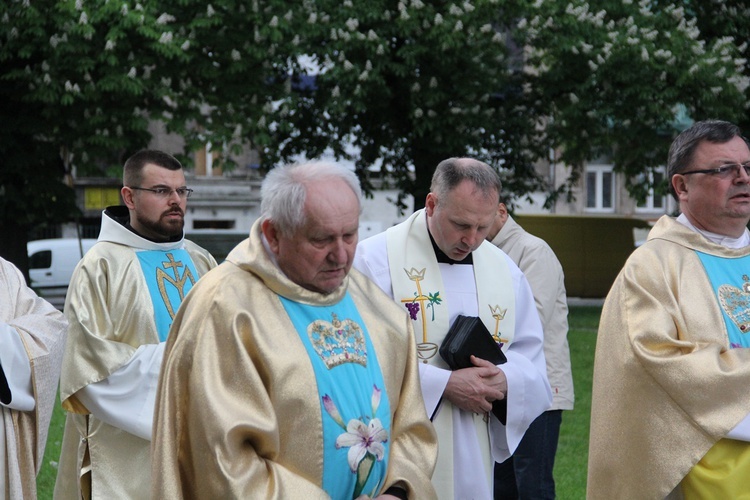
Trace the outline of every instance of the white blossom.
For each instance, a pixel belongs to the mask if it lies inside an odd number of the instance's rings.
[[[299,45],[301,40],[299,35],[295,35],[292,41],[292,43],[294,46],[298,46]]]
[[[127,16],[129,12],[128,6],[127,4],[123,4],[121,9],[121,13],[123,16]]]
[[[231,52],[231,59],[234,61],[240,61],[241,59],[241,55],[239,51],[237,49],[233,49]]]
[[[450,108],[450,113],[455,115],[459,114],[463,113],[462,112],[461,108],[454,106]]]
[[[594,61],[590,60],[589,59],[588,64],[589,68],[593,71],[596,71],[598,68],[598,66]]]
[[[340,90],[339,86],[335,86],[332,90],[331,92],[331,96],[335,98],[338,98],[340,95]]]
[[[385,54],[385,49],[383,45],[381,44],[380,46],[379,44],[376,50],[376,54],[381,56]]]
[[[414,93],[419,92],[421,89],[421,84],[420,86],[419,82],[414,82],[414,83],[411,88],[411,91]]]
[[[81,11],[83,7],[83,1],[81,0],[76,0],[75,5],[75,9],[79,11]]]
[[[437,117],[437,113],[433,110],[431,109],[427,111],[428,117],[433,118]]]
[[[454,26],[454,31],[457,32],[462,31],[463,29],[463,24],[459,19]]]
[[[569,96],[570,102],[573,104],[577,104],[579,101],[579,99],[576,94],[572,93],[570,93]]]
[[[176,20],[176,18],[175,17],[171,15],[166,13],[163,13],[157,18],[156,23],[160,25],[163,25]]]
[[[423,110],[421,108],[417,108],[414,112],[414,117],[418,119],[421,118],[424,114]]]
[[[212,17],[215,13],[215,11],[211,4],[208,4],[206,11],[206,13],[208,17]]]
[[[486,24],[485,24],[480,28],[480,32],[485,33],[491,32],[493,29],[492,25],[488,23]]]
[[[164,44],[171,43],[173,39],[173,35],[172,32],[163,32],[160,37],[159,42]]]
[[[370,29],[367,34],[367,36],[368,40],[373,41],[374,41],[378,39],[378,35],[371,29]]]
[[[51,82],[51,78],[49,74],[47,73],[45,73],[43,79],[43,81],[44,83],[49,85]]]
[[[449,13],[454,16],[459,16],[463,14],[463,12],[460,7],[456,6],[455,4],[451,4],[449,8]]]
[[[307,20],[307,23],[311,24],[315,24],[317,20],[317,13],[313,12],[311,12]]]
[[[127,76],[131,78],[135,78],[136,76],[136,69],[135,67],[131,67],[130,71],[128,72]]]
[[[430,80],[429,85],[430,88],[437,88],[438,84],[436,77],[432,76]]]
[[[105,51],[112,51],[116,47],[116,43],[114,40],[108,39],[105,44]]]
[[[439,13],[438,13],[435,15],[434,22],[435,25],[439,25],[443,23],[443,18],[441,14]]]
[[[345,60],[343,65],[344,67],[344,69],[348,71],[353,69],[354,67],[354,66],[350,61],[346,60]]]
[[[354,31],[358,28],[359,24],[358,20],[354,18],[349,18],[345,23],[347,27],[350,31]]]
[[[78,23],[84,25],[88,24],[88,17],[85,11],[81,13]]]
[[[647,47],[642,47],[641,52],[641,59],[644,61],[648,61],[649,59],[649,54],[646,48]]]
[[[293,13],[291,9],[284,15],[284,19],[288,22],[291,22],[293,18]]]
[[[181,45],[181,49],[184,51],[188,50],[190,46],[190,42],[191,41],[187,40]]]
[[[269,26],[273,27],[277,27],[279,23],[278,18],[277,16],[273,16],[270,22],[269,21]]]
[[[368,71],[364,71],[359,75],[358,80],[361,81],[366,81],[369,77],[369,73]]]

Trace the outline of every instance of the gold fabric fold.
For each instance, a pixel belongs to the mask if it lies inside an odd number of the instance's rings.
[[[667,216],[660,219],[650,233],[647,242],[632,254],[614,283],[604,305],[598,333],[594,372],[588,478],[588,499],[664,498],[677,487],[682,479],[710,448],[750,412],[750,349],[730,349],[725,324],[718,301],[696,251],[730,259],[750,254],[750,248],[733,250],[714,244]]]
[[[6,443],[0,443],[6,455],[4,462],[7,470],[0,470],[5,477],[5,497],[10,499],[21,498],[36,498],[36,476],[41,467],[51,418],[55,401],[66,336],[67,324],[63,314],[28,288],[22,274],[9,262],[0,259],[0,321],[6,323],[14,329],[20,337],[30,361],[32,389],[36,407],[31,411],[22,412],[0,407]]]
[[[80,498],[80,479],[84,456],[90,454],[93,498],[117,498],[127,494],[137,498],[148,498],[150,486],[150,442],[109,425],[89,414],[89,410],[76,398],[76,392],[88,385],[105,379],[129,361],[140,345],[159,343],[152,300],[134,248],[126,245],[99,241],[85,256],[74,272],[66,299],[65,312],[70,322],[69,336],[60,382],[61,403],[68,413],[62,446],[55,498]],[[217,263],[207,251],[187,240],[182,240],[199,274],[203,275]]]
[[[336,304],[348,290],[369,332],[381,366],[392,413],[391,445],[389,468],[383,490],[396,483],[407,489],[411,498],[435,498],[430,479],[437,451],[435,432],[426,415],[420,391],[415,348],[407,315],[373,284],[353,269],[340,288],[327,296],[301,288],[289,280],[271,261],[261,241],[259,221],[255,223],[248,238],[232,251],[225,262],[198,282],[177,314],[168,342],[158,394],[153,443],[153,498],[329,498],[323,489],[322,412],[313,367],[297,332],[279,300],[280,295],[297,302],[314,305]]]

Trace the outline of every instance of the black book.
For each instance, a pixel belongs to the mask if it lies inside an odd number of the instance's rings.
[[[505,363],[507,359],[501,349],[483,323],[480,318],[459,315],[451,326],[439,349],[439,354],[452,370],[460,369],[474,366],[470,360],[471,354],[497,365]],[[492,411],[502,424],[506,424],[507,400],[494,400]]]

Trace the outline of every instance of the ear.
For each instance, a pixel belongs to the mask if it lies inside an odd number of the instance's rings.
[[[266,219],[261,222],[261,231],[267,241],[272,252],[277,256],[279,252],[279,234],[273,223],[270,219]]]
[[[688,184],[687,180],[685,176],[678,174],[674,174],[671,179],[672,186],[679,200],[682,201],[687,198],[688,190]]]
[[[427,216],[432,217],[437,203],[437,196],[431,192],[427,194],[425,205],[425,209]]]
[[[508,212],[506,205],[503,203],[499,203],[498,206],[497,214],[499,218],[503,225],[507,220],[509,215]]]
[[[134,195],[134,191],[130,188],[125,185],[121,190],[121,196],[124,202],[128,209],[133,210],[135,209],[135,205],[133,199]]]

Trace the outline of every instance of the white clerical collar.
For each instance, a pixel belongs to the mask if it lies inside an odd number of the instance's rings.
[[[744,231],[740,237],[736,238],[707,231],[696,228],[688,219],[684,214],[680,214],[676,220],[680,223],[698,233],[714,243],[733,249],[743,248],[750,245],[750,233],[747,228]]]

